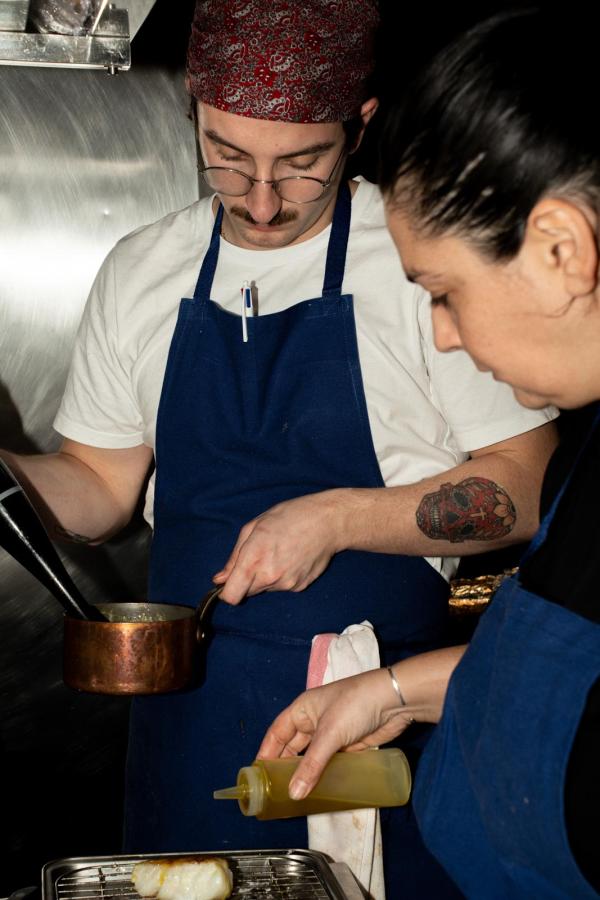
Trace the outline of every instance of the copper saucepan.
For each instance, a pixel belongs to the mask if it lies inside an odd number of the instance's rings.
[[[221,587],[214,587],[204,596],[197,609],[188,606],[137,602],[129,603],[96,604],[108,621],[90,621],[64,616],[63,681],[71,688],[92,693],[123,695],[164,693],[184,688],[194,681],[201,667],[203,646],[206,640],[208,614],[220,594]]]

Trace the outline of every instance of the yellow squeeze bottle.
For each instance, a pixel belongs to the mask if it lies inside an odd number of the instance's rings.
[[[304,800],[295,801],[288,796],[289,782],[302,757],[255,760],[252,765],[239,769],[236,787],[214,791],[214,799],[237,799],[242,813],[263,820],[285,818],[351,809],[401,806],[408,802],[411,789],[411,774],[407,759],[400,749],[391,748],[337,753],[330,760],[316,786]]]

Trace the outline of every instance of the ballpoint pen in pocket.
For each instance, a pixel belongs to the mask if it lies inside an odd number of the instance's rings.
[[[253,317],[252,297],[250,285],[248,281],[244,281],[241,289],[242,307],[242,311],[241,315],[242,319],[242,331],[243,341],[248,342],[247,317]]]

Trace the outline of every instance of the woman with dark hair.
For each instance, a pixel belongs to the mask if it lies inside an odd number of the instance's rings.
[[[597,851],[600,785],[597,769],[600,758],[600,531],[598,527],[600,426],[595,423],[565,481],[559,485],[560,456],[551,463],[545,481],[545,520],[514,577],[504,582],[479,623],[469,647],[433,652],[304,693],[274,721],[260,749],[263,756],[291,755],[308,748],[289,791],[298,798],[308,793],[334,750],[373,747],[397,737],[414,721],[439,722],[419,764],[415,787],[415,809],[425,841],[468,898],[593,898],[600,892],[600,855]],[[465,349],[481,369],[512,385],[522,405],[575,408],[600,399],[600,131],[596,122],[597,37],[582,21],[551,20],[535,9],[505,14],[478,25],[436,57],[389,116],[382,147],[381,179],[387,198],[388,223],[408,275],[431,293],[436,345],[443,350]]]

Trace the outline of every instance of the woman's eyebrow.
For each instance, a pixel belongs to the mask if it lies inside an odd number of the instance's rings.
[[[290,159],[301,156],[312,155],[325,152],[335,146],[336,141],[326,141],[312,144],[297,150],[282,155],[277,159]],[[246,155],[251,155],[246,151],[230,142],[211,129],[207,129],[202,131],[205,137],[214,143],[224,146],[241,154]]]

